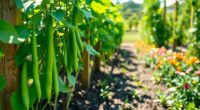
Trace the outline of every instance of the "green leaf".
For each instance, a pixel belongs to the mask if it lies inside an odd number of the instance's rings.
[[[0,73],[0,91],[3,90],[6,85],[6,81],[2,75]]]
[[[82,9],[81,10],[83,14],[84,14],[87,19],[89,18],[93,18],[92,13],[92,12]]]
[[[54,3],[54,0],[43,0],[43,4],[47,4]]]
[[[19,25],[15,27],[15,28],[18,33],[20,37],[27,39],[29,36],[31,32],[27,27],[26,25]]]
[[[58,77],[59,79],[59,91],[63,93],[67,93],[69,89],[68,87],[61,78],[62,77]]]
[[[0,40],[5,43],[14,44],[18,44],[24,42],[26,39],[22,37],[19,37],[19,36],[17,32],[13,26],[9,23],[6,22],[2,20],[0,20]]]
[[[76,82],[76,78],[72,75],[68,75],[67,77],[70,84],[74,86],[75,86]]]
[[[28,13],[29,12],[33,9],[34,5],[34,1],[32,0],[15,0],[16,6],[21,9],[24,13]],[[37,1],[39,0],[35,0]]]
[[[18,89],[17,91],[16,89],[15,93],[14,91],[11,97],[11,102],[12,110],[26,110],[26,108],[24,106],[22,102],[21,95]]]
[[[196,110],[195,104],[192,102],[190,102],[187,107],[187,110]]]
[[[86,4],[89,5],[92,3],[92,0],[86,0]]]
[[[72,22],[71,24],[70,22],[66,20],[62,20],[62,23],[67,27],[70,29],[76,30],[79,31],[79,29],[73,25],[72,26]]]
[[[85,47],[88,53],[92,55],[96,55],[99,56],[101,54],[95,50],[92,46],[87,44],[88,43],[83,42],[83,44]]]
[[[55,11],[51,14],[53,18],[55,18],[57,22],[61,21],[64,17],[64,11],[60,9]]]
[[[30,50],[31,46],[30,44],[26,45],[21,45],[16,54],[14,59],[15,59],[16,66],[17,64],[18,66],[23,63],[23,62],[26,58],[31,52],[31,48]]]
[[[82,11],[81,10],[77,10],[77,12],[76,23],[78,23],[82,24],[84,17],[84,15]]]
[[[1,59],[4,55],[3,49],[1,47],[0,49],[0,57]]]

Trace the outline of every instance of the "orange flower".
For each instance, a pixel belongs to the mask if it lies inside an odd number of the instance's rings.
[[[165,63],[161,61],[156,65],[156,69],[158,69]]]
[[[182,54],[184,53],[179,53],[181,52],[177,53],[176,52],[175,57],[176,59],[182,61],[186,59],[186,57]]]
[[[182,71],[182,67],[180,66],[178,66],[177,69],[177,71]]]
[[[175,65],[177,64],[175,63],[177,63],[175,59],[171,59],[169,62],[170,64]]]
[[[191,57],[186,63],[189,65],[197,63],[199,63],[199,59],[196,57]]]

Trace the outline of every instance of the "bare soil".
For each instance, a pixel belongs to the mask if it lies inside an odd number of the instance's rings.
[[[153,72],[149,69],[145,67],[142,61],[138,59],[139,57],[132,43],[123,43],[114,56],[112,60],[108,61],[107,64],[102,65],[101,72],[92,73],[92,76],[90,88],[87,90],[80,89],[78,85],[77,88],[72,99],[73,99],[69,110],[164,110],[164,109],[157,100],[156,95],[157,90],[165,90],[166,88],[161,85],[154,84],[152,80],[152,76]],[[105,93],[105,97],[101,96],[103,89]]]

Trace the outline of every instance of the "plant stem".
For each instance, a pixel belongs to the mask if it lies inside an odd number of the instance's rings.
[[[66,106],[66,110],[70,109],[69,108],[69,107],[71,100],[73,91],[72,93],[72,91],[68,93],[67,96]]]
[[[46,110],[45,109],[49,103],[48,100],[43,107],[42,110]]]
[[[57,96],[55,98],[54,105],[54,107],[55,105],[54,110],[56,110],[57,106],[57,101],[58,97]]]

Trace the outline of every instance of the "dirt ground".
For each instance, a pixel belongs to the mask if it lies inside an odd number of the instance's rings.
[[[135,48],[133,43],[123,43],[114,56],[112,60],[107,63],[106,65],[102,65],[101,72],[93,73],[90,87],[88,90],[84,90],[77,88],[72,99],[73,99],[69,110],[165,110],[159,103],[156,97],[156,92],[159,90],[166,90],[162,85],[155,85],[152,80],[152,71],[149,69],[144,67],[142,60],[138,60],[138,55]]]

